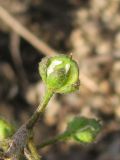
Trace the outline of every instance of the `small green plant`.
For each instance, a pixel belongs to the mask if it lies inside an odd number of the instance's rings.
[[[54,57],[48,58],[49,57],[43,58],[43,59],[39,64],[39,72],[42,78],[42,79],[46,86],[46,92],[41,104],[38,107],[29,120],[22,126],[21,126],[15,134],[14,133],[12,138],[10,138],[10,134],[8,134],[8,130],[10,132],[8,125],[4,125],[8,123],[2,123],[0,130],[2,137],[0,145],[0,148],[4,150],[0,153],[0,157],[4,159],[10,159],[8,160],[17,159],[21,159],[21,154],[23,157],[23,153],[28,160],[40,160],[41,158],[39,154],[37,152],[36,146],[34,145],[33,138],[33,128],[41,115],[44,112],[47,105],[52,96],[56,93],[64,94],[73,92],[79,89],[79,71],[77,63],[71,57],[64,55],[59,55]],[[67,140],[71,139],[80,143],[90,143],[94,141],[98,133],[100,132],[101,126],[100,122],[94,119],[90,119],[83,117],[76,117],[70,122],[69,122],[67,127],[65,131],[61,134],[51,139],[47,140],[39,145],[38,148],[41,148],[59,141]],[[4,138],[8,138],[11,140],[4,140]],[[5,143],[6,147],[2,147],[4,146]]]

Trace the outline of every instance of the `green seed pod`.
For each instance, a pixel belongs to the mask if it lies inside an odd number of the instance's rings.
[[[39,71],[42,78],[42,79],[46,85],[48,89],[52,90],[53,92],[60,93],[69,93],[79,89],[79,71],[77,63],[68,56],[64,55],[59,55],[54,57],[48,58],[43,58],[43,59],[39,64]]]
[[[0,118],[0,140],[3,140],[13,135],[14,131],[14,127],[5,120],[2,118]]]
[[[68,125],[67,133],[70,133],[71,134],[71,138],[72,138],[78,142],[87,143],[89,143],[94,142],[97,135],[100,131],[101,130],[101,126],[100,122],[94,119],[91,119],[83,117],[77,117],[73,119]]]

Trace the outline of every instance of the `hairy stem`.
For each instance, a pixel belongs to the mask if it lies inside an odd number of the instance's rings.
[[[36,123],[39,118],[39,117],[41,114],[42,113],[43,113],[50,99],[53,95],[54,94],[53,91],[49,90],[47,90],[44,97],[43,96],[43,101],[42,102],[38,107],[37,109],[29,120],[26,126],[27,126],[28,129],[32,129],[33,128],[35,123]]]
[[[39,118],[39,117],[41,114],[42,113],[43,113],[49,101],[53,94],[54,93],[50,90],[47,90],[42,102],[41,105],[38,106],[38,107],[32,116],[27,123],[20,127],[16,133],[14,134],[12,142],[8,150],[5,155],[8,157],[13,157],[13,155],[18,156],[23,149],[26,145],[27,144],[32,130],[35,124]]]

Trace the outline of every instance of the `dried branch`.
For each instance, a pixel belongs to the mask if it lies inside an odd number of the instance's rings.
[[[27,41],[39,51],[46,55],[50,56],[53,55],[57,54],[57,52],[55,51],[46,44],[46,43],[39,39],[33,34],[29,31],[12,16],[1,6],[0,7],[0,18],[15,32]]]

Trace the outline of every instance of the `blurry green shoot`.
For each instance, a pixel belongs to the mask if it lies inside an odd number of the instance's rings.
[[[79,143],[91,143],[95,141],[96,140],[96,136],[97,136],[101,129],[101,126],[100,121],[99,121],[95,119],[91,119],[83,117],[76,117],[69,122],[67,127],[65,131],[61,134],[55,137],[44,142],[40,145],[39,144],[38,148],[42,148],[49,145],[53,144],[59,141],[70,140],[72,139],[73,140]]]
[[[0,118],[0,140],[3,140],[7,138],[10,138],[13,134],[15,130],[15,128],[8,122],[4,119],[2,118]]]

